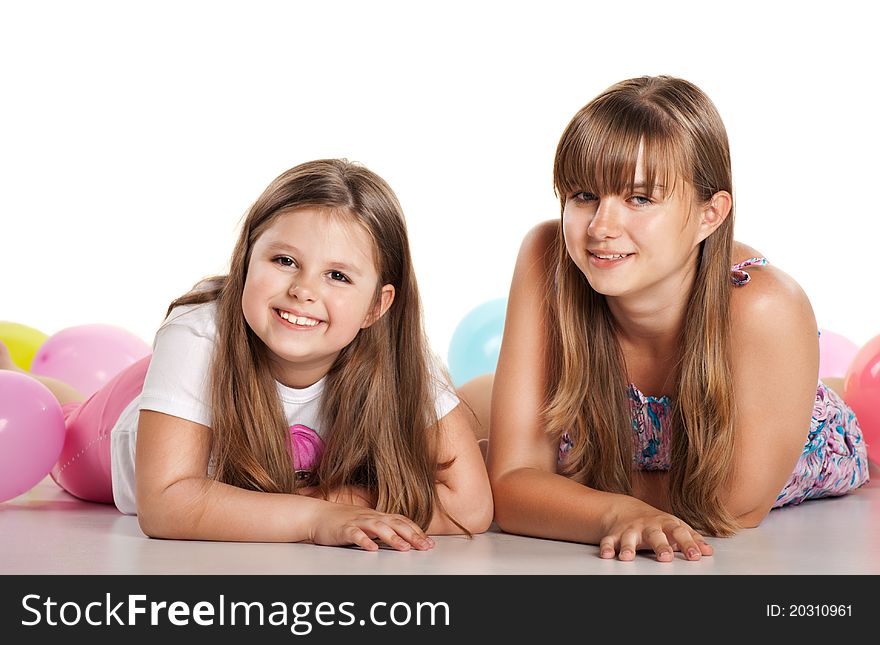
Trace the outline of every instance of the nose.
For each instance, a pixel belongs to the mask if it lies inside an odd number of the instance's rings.
[[[317,296],[316,290],[310,280],[308,276],[301,273],[294,277],[289,288],[289,295],[297,300],[306,302],[315,301]]]
[[[613,198],[601,198],[598,203],[593,217],[588,226],[587,232],[589,236],[595,239],[612,239],[620,236],[621,232],[621,219],[618,205]]]

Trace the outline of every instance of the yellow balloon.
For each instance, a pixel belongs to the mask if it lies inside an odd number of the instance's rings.
[[[0,340],[8,347],[13,362],[22,369],[29,371],[34,356],[41,345],[48,339],[48,335],[36,329],[17,323],[6,321],[0,321]]]

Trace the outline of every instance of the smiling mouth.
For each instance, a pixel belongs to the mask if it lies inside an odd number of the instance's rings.
[[[298,316],[285,310],[279,309],[272,309],[278,317],[292,326],[302,328],[314,328],[324,322],[320,320],[304,316]]]
[[[604,253],[604,254],[592,251],[588,251],[589,255],[598,259],[603,260],[610,261],[623,259],[633,254],[631,253]]]

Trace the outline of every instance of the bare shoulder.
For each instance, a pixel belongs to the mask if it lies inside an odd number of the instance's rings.
[[[546,220],[532,227],[524,237],[519,254],[520,259],[534,261],[549,258],[555,261],[555,253],[558,249],[560,225],[558,220]]]
[[[558,259],[560,240],[560,228],[558,220],[548,220],[535,225],[524,237],[517,256],[513,283],[511,287],[511,296],[516,292],[534,294],[533,290],[538,289],[544,292],[551,287]]]
[[[735,341],[764,344],[778,340],[780,335],[791,334],[815,340],[817,333],[815,317],[807,295],[796,280],[779,268],[771,264],[744,269],[750,274],[750,281],[745,285],[733,288],[731,298],[731,322]],[[750,247],[738,244],[734,256],[735,262],[740,262],[751,257],[763,257]]]
[[[733,245],[732,258],[734,264],[739,263],[747,259],[765,257],[760,252],[753,247],[738,241],[734,241]]]

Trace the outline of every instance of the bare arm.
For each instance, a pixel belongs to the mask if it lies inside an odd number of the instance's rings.
[[[732,365],[737,410],[736,445],[731,482],[724,497],[730,511],[746,527],[756,527],[769,511],[793,470],[806,440],[818,378],[818,342],[816,321],[807,297],[795,281],[781,271],[768,266],[751,272],[752,279],[748,286],[735,290],[732,302]]]
[[[274,494],[246,490],[210,480],[206,476],[211,444],[211,430],[203,425],[158,412],[141,411],[136,454],[136,477],[138,517],[142,530],[151,537],[233,541],[295,542],[304,541],[320,544],[358,545],[370,551],[378,548],[372,538],[378,538],[396,549],[429,548],[425,535],[415,524],[403,516],[384,514],[367,508],[335,503],[300,495]]]
[[[532,536],[595,543],[601,540],[603,517],[611,507],[613,496],[583,486],[556,473],[557,445],[543,429],[540,413],[548,386],[544,377],[546,348],[544,330],[548,322],[547,301],[552,295],[546,287],[547,277],[554,269],[553,247],[558,223],[546,222],[531,230],[525,239],[516,262],[508,303],[502,345],[496,370],[492,396],[488,468],[495,499],[495,518],[500,528],[509,532]]]
[[[447,512],[472,533],[482,533],[490,526],[493,516],[493,499],[488,477],[483,459],[475,437],[473,425],[476,420],[460,404],[440,420],[438,438],[438,463],[454,460],[450,467],[439,472],[436,488],[437,496]],[[436,507],[428,531],[432,534],[458,534],[462,531]]]

